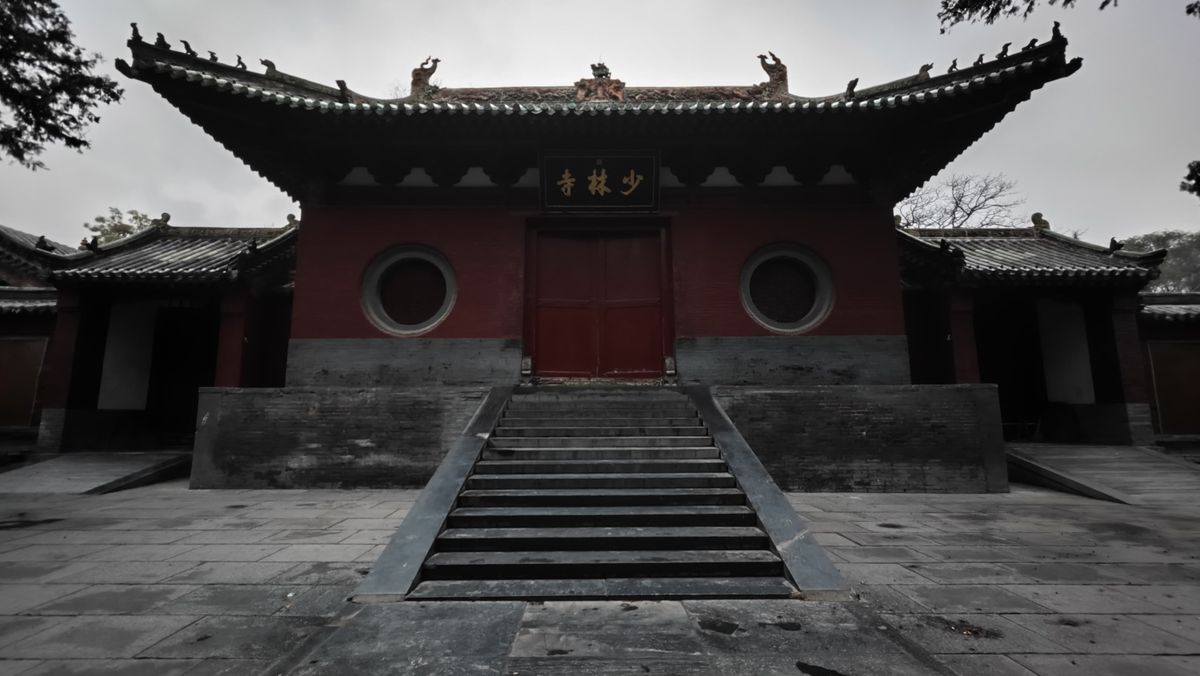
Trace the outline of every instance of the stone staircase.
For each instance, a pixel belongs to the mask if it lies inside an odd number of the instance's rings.
[[[797,590],[785,577],[784,566],[695,408],[683,393],[664,389],[544,390],[515,394],[471,471],[408,599],[517,598],[722,598],[787,597]]]

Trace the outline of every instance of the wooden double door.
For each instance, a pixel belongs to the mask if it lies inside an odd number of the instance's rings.
[[[587,378],[652,378],[662,376],[671,340],[669,325],[669,285],[664,227],[598,229],[534,229],[531,238],[531,268],[526,330],[535,374],[544,377]]]

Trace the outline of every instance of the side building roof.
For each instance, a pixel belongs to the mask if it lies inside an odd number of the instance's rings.
[[[1045,229],[1029,228],[899,229],[902,268],[908,281],[939,279],[944,283],[980,286],[1011,285],[1128,285],[1140,287],[1158,275],[1158,266],[1168,253],[1164,250],[1149,252],[1127,252],[1114,240],[1109,247],[1098,246]]]
[[[51,270],[61,264],[63,258],[75,252],[72,248],[42,236],[35,235],[5,226],[0,225],[0,268],[10,268],[33,280],[46,281]]]

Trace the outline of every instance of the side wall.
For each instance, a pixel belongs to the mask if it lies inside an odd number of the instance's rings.
[[[265,389],[201,388],[191,482],[191,488],[423,487],[488,393],[487,388],[402,389],[308,388]]]
[[[821,386],[798,388],[715,387],[715,397],[775,479],[784,490],[882,492],[1007,492],[1007,474],[996,388],[992,385],[911,385],[907,386]]]

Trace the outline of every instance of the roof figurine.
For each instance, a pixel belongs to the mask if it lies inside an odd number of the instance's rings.
[[[300,220],[293,214],[288,213],[286,217],[287,226],[285,227],[292,228],[296,228],[300,226]]]
[[[625,83],[620,80],[611,78],[611,70],[603,63],[590,64],[593,77],[589,79],[581,79],[575,83],[576,92],[575,97],[576,102],[605,101],[625,102]]]
[[[767,51],[772,61],[768,62],[767,57],[761,54],[757,56],[761,66],[768,76],[768,81],[759,85],[768,96],[784,95],[788,93],[788,84],[787,67],[773,52]]]
[[[1066,39],[1061,31],[1060,22],[1058,21],[1054,21],[1052,29],[1052,41],[1062,41]]]
[[[163,49],[170,49],[171,47],[170,43],[167,42],[162,32],[157,32],[155,41],[154,46]]]
[[[916,76],[918,80],[926,80],[930,78],[929,74],[933,67],[934,63],[929,63],[927,64],[923,64],[919,69],[917,76]]]
[[[134,42],[139,43],[143,41],[142,35],[140,34],[137,22],[131,22],[130,24],[132,31],[130,42]]]
[[[236,55],[236,68],[243,70],[247,70],[247,66],[244,62],[242,57],[240,55]]]
[[[980,53],[978,57],[972,65],[975,67],[983,65],[985,62],[986,58],[984,53]]]
[[[1036,47],[1039,40],[1036,37],[1031,39],[1027,45],[1020,50],[1022,51],[1028,51]]]
[[[957,58],[951,60],[952,61],[946,72],[949,74],[954,73],[958,71]]]
[[[854,98],[855,94],[855,90],[859,82],[859,78],[854,78],[848,82],[845,92],[844,96],[846,99],[850,99]]]
[[[1108,247],[1110,254],[1114,253],[1124,248],[1124,243],[1118,241],[1115,237],[1111,237]]]
[[[211,50],[208,50],[209,58],[208,60],[211,62],[219,62],[219,59],[215,52]]]
[[[1031,219],[1033,226],[1036,230],[1050,230],[1050,222],[1044,218],[1042,212],[1036,212],[1032,214]]]
[[[265,75],[273,75],[277,73],[277,69],[273,61],[268,59],[264,59],[260,58],[259,60],[260,64],[266,68]]]
[[[995,58],[998,59],[1002,59],[1008,56],[1010,45],[1011,47],[1011,42],[1005,42],[1001,49],[997,54]]]
[[[440,59],[429,56],[417,67],[413,69],[411,73],[410,96],[416,98],[422,98],[436,91],[436,87],[431,84],[432,77],[437,70]]]
[[[193,57],[198,57],[198,53],[192,48],[187,40],[181,40],[181,42],[187,55]]]

